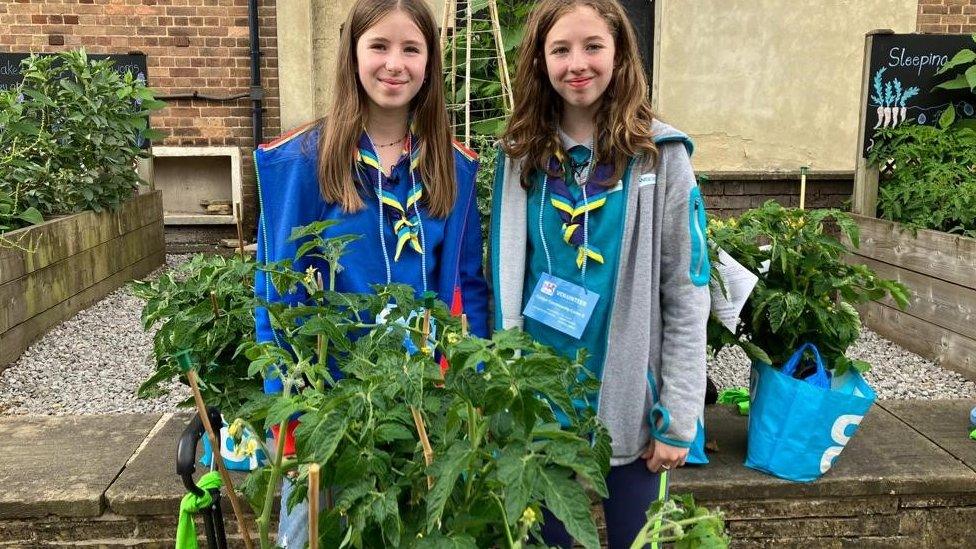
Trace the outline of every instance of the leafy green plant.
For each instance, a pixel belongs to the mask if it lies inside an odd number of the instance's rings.
[[[147,154],[139,148],[140,139],[158,137],[157,133],[147,129],[149,112],[163,106],[141,80],[129,73],[120,76],[108,60],[89,60],[84,50],[63,52],[55,55],[34,55],[24,60],[22,66],[23,82],[17,86],[0,93],[0,192],[12,198],[13,210],[0,214],[0,222],[9,229],[35,222],[39,217],[32,212],[45,216],[116,207],[129,197],[140,181],[134,169],[136,159]]]
[[[945,75],[952,78],[936,86],[937,89],[952,90],[967,90],[970,92],[976,92],[976,51],[966,48],[959,51],[936,72],[936,75]],[[976,43],[976,34],[972,34],[972,39]]]
[[[507,114],[501,94],[501,68],[497,58],[494,36],[487,21],[488,0],[471,0],[470,5],[473,14],[477,14],[479,20],[473,22],[470,36],[472,53],[472,60],[469,68],[471,75],[470,108],[473,114],[472,133],[476,135],[498,135],[503,131]],[[514,77],[518,47],[524,33],[524,24],[535,2],[527,0],[497,2],[501,41],[506,55],[510,79]],[[463,10],[459,10],[459,17],[455,29],[457,36],[453,49],[449,42],[444,51],[445,67],[458,66],[453,79],[449,70],[445,74],[445,96],[450,104],[462,106],[466,104],[465,97],[464,78],[465,52],[469,36],[466,30]],[[463,112],[454,112],[457,122],[463,125]]]
[[[159,326],[152,342],[156,368],[152,376],[142,384],[138,391],[140,397],[150,397],[160,393],[162,383],[182,375],[176,356],[180,351],[189,350],[202,367],[198,370],[200,389],[207,404],[218,407],[231,418],[246,403],[263,398],[261,380],[248,374],[249,360],[236,353],[239,343],[254,338],[253,277],[256,271],[256,263],[252,258],[236,256],[228,258],[217,255],[196,255],[187,263],[162,275],[154,281],[135,281],[131,286],[134,294],[146,301],[141,315],[145,330]]]
[[[697,506],[692,495],[673,497],[666,500],[654,502],[647,511],[647,521],[631,545],[631,549],[643,549],[648,545],[670,543],[677,549],[723,549],[728,547],[729,540],[725,533],[724,521],[722,514]]]
[[[948,124],[936,127],[913,124],[880,130],[867,160],[874,165],[892,161],[894,168],[889,175],[882,176],[878,192],[878,213],[881,218],[903,223],[913,230],[923,228],[976,237],[976,129]]]
[[[342,294],[321,287],[313,273],[295,273],[290,261],[268,267],[280,293],[303,287],[310,297],[307,305],[266,304],[274,325],[287,348],[245,340],[240,349],[252,361],[249,373],[280,377],[285,389],[277,399],[249,409],[248,424],[256,417],[282,428],[298,413],[302,421],[296,432],[296,457],[283,460],[281,439],[271,466],[250,476],[245,491],[256,511],[263,544],[267,544],[275,487],[284,471],[298,471],[299,486],[304,486],[309,463],[321,464],[323,485],[336,489],[335,507],[320,516],[322,546],[468,547],[499,545],[523,548],[526,536],[537,532],[541,505],[546,504],[588,548],[600,546],[586,491],[572,476],[584,479],[597,494],[604,495],[610,448],[608,436],[591,412],[577,416],[571,400],[596,390],[596,381],[583,375],[582,360],[570,361],[518,331],[498,332],[490,341],[471,336],[444,305],[418,301],[407,286],[377,286],[375,295]],[[295,239],[304,239],[298,255],[319,254],[333,270],[348,239],[337,242],[319,238],[324,222],[293,231]],[[571,430],[563,430],[555,419],[550,402],[568,411],[574,422]],[[344,378],[334,381],[322,351],[326,350]],[[442,354],[452,365],[443,376],[436,357]],[[427,310],[437,330],[428,330],[427,317],[414,312]],[[394,303],[384,323],[373,319]],[[296,489],[291,504],[305,497],[305,489]]]
[[[715,353],[727,345],[739,345],[751,359],[781,366],[797,348],[807,341],[818,346],[827,367],[840,374],[850,367],[863,371],[869,369],[871,364],[846,357],[845,352],[859,335],[861,323],[854,305],[890,295],[902,309],[908,304],[909,290],[898,282],[880,278],[867,266],[847,263],[843,258],[853,250],[827,230],[826,223],[832,221],[855,249],[859,246],[858,226],[847,214],[835,209],[805,210],[785,208],[774,201],[768,201],[763,206],[726,221],[713,217],[709,219],[709,238],[715,247],[722,249],[749,270],[758,275],[759,279],[742,312],[742,320],[733,335],[714,318],[709,320],[708,342]]]

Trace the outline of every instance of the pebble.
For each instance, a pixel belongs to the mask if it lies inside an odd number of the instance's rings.
[[[875,390],[879,399],[916,400],[957,399],[976,399],[976,384],[957,373],[943,368],[932,362],[911,352],[880,336],[867,328],[863,328],[860,337],[848,351],[848,357],[867,361],[873,366],[864,376],[869,385]],[[749,382],[749,358],[739,349],[726,348],[708,361],[708,374],[719,389],[731,387],[747,387]]]

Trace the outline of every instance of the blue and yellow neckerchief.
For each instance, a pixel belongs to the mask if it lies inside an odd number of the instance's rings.
[[[379,176],[382,182],[380,199],[383,204],[390,207],[389,218],[398,240],[393,261],[398,261],[402,251],[407,243],[417,254],[423,254],[421,239],[418,203],[422,197],[423,189],[417,169],[419,165],[420,146],[414,146],[415,137],[411,132],[405,139],[400,159],[391,171],[390,178],[383,174],[377,153],[371,149],[367,139],[361,139],[357,152],[357,160],[364,172],[365,184],[371,184]],[[408,194],[405,205],[401,203],[394,191],[399,179],[397,171],[405,157],[410,159],[409,171],[413,174],[411,187]]]
[[[609,190],[600,183],[610,177],[613,171],[613,164],[598,164],[585,183],[579,186],[586,197],[585,201],[582,194],[579,199],[574,198],[565,180],[565,173],[575,173],[568,165],[573,159],[564,159],[563,153],[559,152],[549,161],[549,185],[551,189],[550,201],[557,211],[562,221],[563,241],[577,248],[577,267],[582,269],[585,259],[589,258],[599,263],[604,263],[604,258],[598,247],[583,236],[587,228],[587,211],[592,216],[594,211],[605,205]]]

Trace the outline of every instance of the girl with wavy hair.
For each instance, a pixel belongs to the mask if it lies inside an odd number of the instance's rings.
[[[502,141],[495,174],[491,244],[495,328],[522,327],[539,341],[574,356],[578,348],[588,349],[587,369],[602,382],[598,391],[575,407],[591,409],[606,424],[612,438],[612,456],[604,505],[610,548],[629,547],[644,522],[649,504],[666,495],[668,471],[683,465],[701,424],[705,387],[705,332],[710,303],[708,287],[710,269],[705,238],[705,212],[690,162],[692,145],[688,136],[654,118],[633,29],[617,0],[541,0],[531,12],[520,50],[514,87],[515,107]],[[545,509],[544,542],[570,548],[573,542],[559,518]],[[555,417],[565,424],[567,411],[554,409]]]
[[[331,106],[326,117],[262,147],[255,152],[261,213],[258,229],[258,261],[264,263],[293,258],[302,241],[290,241],[291,230],[319,220],[336,220],[323,236],[360,235],[348,246],[335,282],[337,292],[367,293],[373,284],[396,283],[412,285],[418,293],[433,291],[457,313],[463,307],[474,335],[487,336],[487,288],[481,272],[482,242],[475,194],[476,154],[452,141],[441,83],[442,71],[438,31],[425,0],[357,0],[352,7],[341,32]],[[307,540],[307,506],[287,506],[291,482],[284,482],[278,545],[303,548]],[[280,296],[266,273],[260,270],[255,281],[257,295],[264,300],[299,304],[308,298],[302,291]],[[277,341],[277,334],[264,307],[256,309],[257,341]],[[320,259],[307,257],[294,263],[295,270],[329,272]],[[274,393],[282,391],[281,379],[268,375],[264,391]],[[285,454],[293,452],[293,420],[286,434]],[[338,380],[342,373],[333,369],[332,376]]]

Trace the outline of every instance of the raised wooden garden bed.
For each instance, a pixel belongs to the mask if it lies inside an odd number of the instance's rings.
[[[919,230],[916,236],[896,222],[854,215],[861,229],[860,248],[850,260],[872,267],[881,277],[896,279],[909,287],[913,295],[906,311],[899,310],[889,298],[862,306],[860,310],[864,324],[876,332],[901,346],[959,373],[972,380],[976,380],[976,239],[963,237],[937,231]]]
[[[142,277],[165,262],[165,248],[161,192],[154,191],[136,196],[115,212],[85,212],[52,220],[42,224],[7,233],[8,239],[32,248],[30,252],[12,248],[0,248],[0,371],[17,359],[28,346],[48,329],[102,298],[130,280]]]

